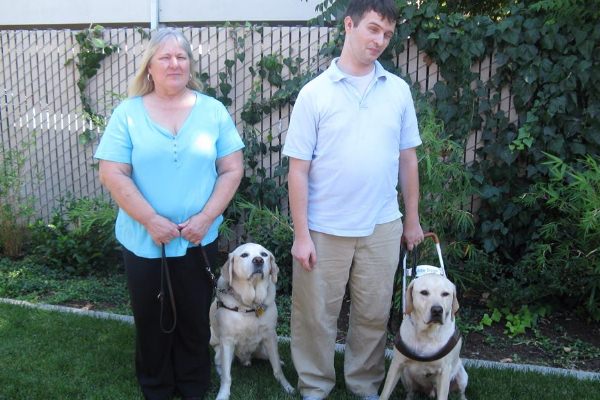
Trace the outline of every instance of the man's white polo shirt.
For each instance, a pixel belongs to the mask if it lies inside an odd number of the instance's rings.
[[[421,145],[413,101],[409,86],[401,78],[386,71],[379,62],[375,62],[375,78],[363,96],[349,83],[346,75],[338,69],[335,58],[329,68],[302,88],[295,103],[282,154],[293,158],[310,161],[308,197],[308,226],[311,230],[339,236],[355,237],[368,236],[373,232],[375,225],[390,222],[401,217],[397,197],[397,190],[399,167],[399,151]]]

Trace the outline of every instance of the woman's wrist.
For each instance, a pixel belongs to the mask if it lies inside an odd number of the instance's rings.
[[[218,217],[216,216],[214,217],[208,213],[206,211],[202,210],[197,215],[207,219],[207,220],[211,222],[215,220]]]

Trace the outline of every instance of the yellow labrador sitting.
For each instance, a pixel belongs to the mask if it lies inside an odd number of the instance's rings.
[[[395,340],[396,344],[393,357],[380,398],[382,400],[388,400],[400,377],[407,392],[407,400],[412,399],[416,392],[421,392],[439,400],[446,400],[450,390],[459,390],[461,400],[466,400],[465,392],[468,381],[468,376],[459,357],[462,339],[455,325],[455,314],[459,308],[455,286],[446,277],[436,274],[425,274],[412,281],[406,290],[406,310],[399,332]]]
[[[287,393],[292,393],[294,390],[285,377],[281,368],[276,331],[277,317],[277,310],[275,302],[275,282],[277,281],[278,269],[272,254],[262,246],[251,242],[240,246],[230,253],[227,261],[223,266],[218,280],[216,297],[210,307],[211,338],[210,343],[215,349],[215,363],[221,382],[217,400],[229,399],[231,383],[231,366],[235,354],[244,366],[249,366],[252,358],[269,359],[275,377]]]

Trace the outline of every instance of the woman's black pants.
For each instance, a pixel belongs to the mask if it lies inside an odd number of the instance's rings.
[[[164,333],[161,327],[161,305],[158,297],[161,287],[161,258],[153,259],[139,257],[128,250],[124,250],[124,260],[136,331],[136,375],[145,399],[152,400],[166,400],[174,396],[202,398],[209,387],[211,362],[209,351],[210,330],[209,321],[209,310],[212,297],[213,285],[205,269],[205,262],[200,247],[188,248],[187,255],[180,257],[168,257],[167,260],[176,308],[176,325],[173,333]],[[162,321],[163,327],[167,330],[173,325],[173,314],[165,279],[164,284],[165,290]],[[217,241],[203,247],[212,266],[217,254]]]

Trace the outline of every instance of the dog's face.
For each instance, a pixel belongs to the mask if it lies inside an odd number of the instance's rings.
[[[406,298],[406,308],[405,313],[410,314],[418,321],[427,325],[432,324],[443,324],[448,321],[453,321],[455,315],[459,308],[456,293],[455,285],[446,278],[440,275],[432,274],[426,274],[412,281],[407,289]]]
[[[227,262],[222,266],[221,275],[229,285],[233,287],[247,303],[258,302],[265,296],[269,280],[276,284],[279,270],[272,253],[259,244],[251,243],[248,243],[238,246],[234,251],[230,253]]]

